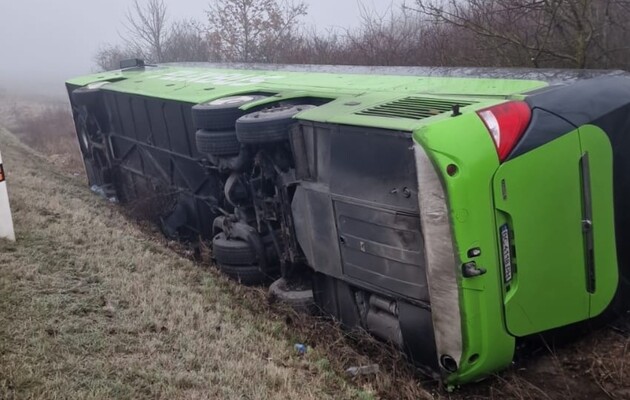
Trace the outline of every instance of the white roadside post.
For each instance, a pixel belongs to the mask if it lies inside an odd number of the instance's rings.
[[[7,239],[11,241],[15,241],[15,237],[13,224],[9,201],[5,175],[2,162],[1,153],[0,156],[0,239]]]

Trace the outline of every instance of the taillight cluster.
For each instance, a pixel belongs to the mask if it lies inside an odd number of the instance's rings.
[[[477,111],[477,113],[484,123],[488,130],[495,144],[500,162],[504,161],[513,149],[516,144],[525,131],[531,119],[531,110],[528,104],[522,101],[510,101],[501,104]]]

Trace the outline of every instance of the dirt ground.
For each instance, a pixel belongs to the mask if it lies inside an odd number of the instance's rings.
[[[486,381],[449,392],[418,374],[397,352],[364,335],[345,333],[325,318],[303,317],[268,303],[265,288],[246,288],[224,278],[207,262],[201,262],[190,249],[164,240],[151,226],[128,217],[119,205],[111,204],[90,193],[75,162],[62,162],[46,145],[32,145],[46,154],[39,153],[24,145],[14,135],[0,128],[0,147],[4,159],[18,239],[17,243],[0,242],[0,399],[156,399],[316,399],[323,398],[346,399],[630,399],[630,368],[626,363],[629,340],[622,323],[593,333],[564,347],[540,347],[533,351],[525,351],[526,359]],[[381,369],[377,375],[351,379],[343,377],[345,368],[377,362]],[[312,346],[305,356],[296,355],[292,346],[299,342]],[[71,150],[75,143],[53,148]],[[12,120],[13,127],[28,125]]]

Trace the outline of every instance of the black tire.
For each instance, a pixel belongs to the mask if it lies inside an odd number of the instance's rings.
[[[296,311],[309,314],[313,314],[316,308],[312,289],[305,289],[301,288],[293,290],[288,287],[287,282],[284,278],[280,278],[272,283],[268,290],[272,300],[280,302],[289,306]]]
[[[95,116],[85,109],[81,109],[77,114],[77,133],[80,149],[85,157],[92,159],[93,157],[93,143],[102,143],[102,135],[100,135],[100,128],[96,119]]]
[[[218,264],[223,264],[238,268],[238,266],[249,266],[257,264],[258,260],[255,250],[245,241],[236,239],[228,239],[222,231],[213,238],[213,256]]]
[[[197,149],[200,153],[213,155],[216,156],[220,156],[235,155],[239,153],[241,145],[236,136],[235,131],[216,131],[198,130],[195,135]]]
[[[238,108],[249,103],[263,99],[266,96],[254,95],[242,95],[240,96],[231,96],[196,105],[192,107],[192,116],[193,124],[196,129],[211,130],[219,130],[234,129],[235,121],[247,112]]]
[[[290,126],[297,122],[292,118],[298,113],[316,107],[312,105],[294,105],[267,109],[245,115],[239,118],[236,122],[236,132],[239,141],[244,144],[260,144],[271,143],[281,141],[288,139],[289,131]]]
[[[262,271],[260,269],[258,265],[241,266],[237,266],[218,263],[218,267],[220,271],[229,277],[245,285],[253,285],[263,283],[269,280],[269,277]]]

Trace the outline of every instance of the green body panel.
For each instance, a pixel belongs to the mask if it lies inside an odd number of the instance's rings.
[[[101,73],[68,80],[71,85],[84,86],[94,82],[111,81],[102,89],[190,103],[200,103],[227,96],[253,92],[267,93],[274,96],[263,102],[272,102],[299,97],[315,97],[336,100],[318,108],[301,114],[299,118],[313,121],[411,131],[446,116],[440,115],[419,120],[355,115],[356,112],[372,106],[413,95],[453,99],[464,99],[481,102],[467,108],[475,110],[484,106],[484,100],[519,98],[524,93],[547,86],[545,82],[529,80],[505,79],[448,78],[380,75],[315,73],[251,70],[198,68],[165,66]],[[247,105],[252,107],[259,103]]]
[[[589,295],[586,288],[586,267],[582,228],[582,213],[580,167],[581,156],[579,134],[575,131],[503,164],[497,171],[494,181],[495,204],[499,213],[497,228],[507,222],[513,235],[513,243],[515,247],[514,268],[512,281],[505,285],[505,306],[507,330],[516,336],[523,336],[588,319]]]
[[[615,245],[612,191],[612,150],[606,134],[594,126],[585,126],[547,144],[503,164],[497,171],[494,181],[495,202],[497,209],[497,233],[501,225],[508,224],[512,233],[512,243],[514,247],[512,281],[504,284],[505,298],[506,327],[514,336],[524,336],[585,320],[602,312],[610,302],[617,287],[618,276]],[[594,258],[596,289],[592,295],[587,289],[587,258],[582,225],[583,207],[580,159],[585,152],[589,154],[594,237]]]
[[[590,307],[589,316],[594,317],[602,313],[610,303],[617,288],[619,277],[617,265],[614,217],[613,188],[613,157],[612,148],[608,136],[598,127],[591,125],[584,125],[579,128],[582,154],[589,154],[590,170],[590,180],[592,201],[594,248],[595,290],[590,297]]]
[[[473,278],[460,278],[460,294],[464,350],[459,370],[446,378],[448,384],[457,384],[480,379],[509,365],[514,353],[515,338],[585,320],[602,312],[610,302],[617,286],[617,274],[612,201],[612,151],[606,135],[594,126],[581,127],[582,137],[577,130],[500,166],[492,142],[487,140],[488,131],[475,115],[443,120],[418,130],[413,138],[426,149],[436,168],[441,173],[446,191],[454,239],[460,264],[473,260],[488,271],[485,275]],[[581,223],[582,209],[579,161],[583,149],[591,154],[591,179],[595,246],[596,290],[591,296],[586,290],[585,258]],[[517,253],[513,259],[516,269],[508,292],[504,283],[499,227],[507,221],[512,226]],[[474,247],[482,248],[482,255],[473,259],[468,259],[467,250]],[[452,178],[445,173],[448,164],[456,164],[459,172]],[[503,199],[502,179],[506,181],[507,199]]]
[[[421,129],[414,134],[414,139],[426,149],[437,170],[441,173],[446,191],[454,242],[460,264],[474,260],[478,266],[487,269],[487,274],[472,278],[460,278],[460,304],[462,317],[463,353],[458,371],[447,377],[447,384],[457,384],[480,379],[509,365],[514,353],[515,339],[504,329],[501,283],[501,266],[497,243],[493,201],[492,178],[499,165],[497,154],[492,141],[488,139],[488,131],[476,114],[446,120]],[[483,253],[474,259],[468,258],[467,250],[478,246]],[[448,164],[456,164],[459,172],[452,178],[445,173]]]

